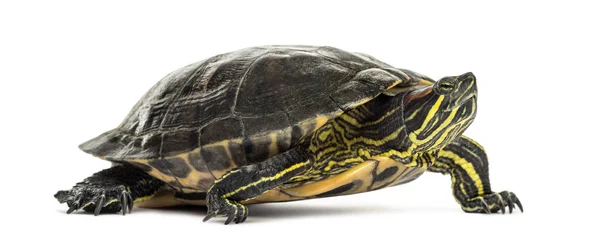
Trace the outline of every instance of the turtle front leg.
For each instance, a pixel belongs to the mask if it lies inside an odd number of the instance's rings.
[[[77,183],[71,190],[59,191],[53,196],[61,203],[67,203],[69,208],[67,212],[69,214],[76,210],[82,209],[88,212],[94,212],[94,216],[103,213],[115,213],[121,211],[123,215],[132,210],[134,201],[150,196],[156,193],[165,183],[148,175],[143,171],[135,167],[128,164],[123,164],[106,169],[92,175],[81,182]]]
[[[488,169],[488,160],[483,147],[471,139],[462,136],[439,151],[438,155],[434,164],[427,170],[452,175],[452,184],[453,194],[455,198],[465,212],[476,213],[494,213],[500,211],[504,214],[507,206],[511,214],[515,204],[523,213],[523,208],[520,201],[514,193],[508,191],[504,191],[497,193],[492,191],[490,185]]]
[[[240,223],[246,220],[248,213],[248,208],[239,202],[251,199],[260,195],[264,192],[280,185],[286,182],[293,177],[307,170],[312,162],[310,158],[303,148],[296,147],[259,163],[240,167],[231,170],[214,182],[207,194],[206,202],[208,209],[207,215],[203,221],[206,221],[216,216],[226,216],[226,225],[232,222]]]

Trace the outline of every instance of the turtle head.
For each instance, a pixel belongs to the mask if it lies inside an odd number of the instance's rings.
[[[444,146],[462,134],[474,119],[476,112],[476,104],[477,92],[475,76],[470,72],[459,76],[449,77],[444,77],[432,85],[411,91],[404,95],[403,103],[404,105],[404,119],[406,128],[413,150],[417,152],[424,152],[438,149]]]

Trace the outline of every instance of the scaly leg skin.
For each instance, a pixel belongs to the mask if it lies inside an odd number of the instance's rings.
[[[71,190],[63,191],[59,191],[53,196],[61,203],[67,203],[69,208],[67,212],[69,214],[76,210],[82,209],[88,212],[94,212],[94,216],[103,213],[115,213],[121,211],[124,216],[127,212],[131,213],[134,201],[141,198],[151,196],[157,192],[165,183],[148,175],[143,171],[135,167],[128,164],[123,164],[106,169],[94,174],[81,182],[76,184]]]
[[[220,179],[216,180],[207,193],[206,203],[209,211],[203,221],[206,221],[216,216],[223,216],[227,217],[225,223],[226,225],[232,222],[239,223],[246,221],[248,213],[248,208],[238,202],[251,199],[261,194],[286,182],[293,177],[303,172],[310,167],[311,162],[311,157],[306,153],[299,146],[283,153],[270,158],[265,161],[256,164],[239,167],[231,170],[223,175]]]
[[[497,193],[491,191],[488,169],[488,161],[483,147],[471,139],[462,136],[439,151],[438,155],[434,164],[427,170],[446,174],[450,174],[452,178],[453,195],[464,211],[471,213],[495,213],[500,211],[504,214],[507,206],[510,214],[512,213],[515,204],[523,213],[523,207],[520,201],[514,193],[508,191],[504,191]]]

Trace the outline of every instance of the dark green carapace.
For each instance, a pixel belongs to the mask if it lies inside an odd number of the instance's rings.
[[[80,145],[81,150],[114,163],[113,167],[96,173],[67,191],[59,191],[54,197],[69,206],[68,213],[81,209],[94,213],[129,212],[134,206],[153,207],[193,204],[208,206],[208,213],[204,221],[216,216],[226,216],[225,224],[243,222],[248,215],[248,204],[317,198],[359,193],[410,182],[427,171],[449,174],[452,178],[453,194],[464,211],[477,213],[512,212],[515,205],[522,210],[521,202],[512,191],[493,192],[489,183],[487,157],[482,146],[462,134],[475,118],[477,93],[475,76],[469,73],[436,81],[408,70],[395,68],[368,55],[343,51],[332,47],[292,46],[266,46],[245,49],[215,56],[172,72],[161,80],[138,102],[120,125]]]

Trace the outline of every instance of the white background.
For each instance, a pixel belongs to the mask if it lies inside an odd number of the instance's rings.
[[[493,4],[481,1],[404,3],[371,1],[330,3],[309,1],[260,3],[256,0],[243,2],[214,1],[210,3],[174,2],[169,4],[108,2],[94,4],[59,1],[0,3],[0,30],[1,184],[0,211],[2,239],[33,237],[69,239],[353,239],[500,239],[558,237],[574,239],[598,239],[598,146],[599,42],[598,7],[589,2],[503,1]],[[268,44],[330,45],[350,51],[364,52],[395,66],[414,70],[436,79],[471,71],[478,77],[479,109],[477,119],[465,133],[482,143],[488,151],[493,191],[512,190],[522,199],[526,212],[509,215],[464,214],[451,196],[450,177],[430,173],[409,184],[365,194],[289,203],[251,206],[249,220],[241,225],[223,226],[222,219],[201,223],[206,211],[202,208],[170,209],[136,209],[126,217],[115,215],[64,214],[68,207],[59,204],[52,196],[58,190],[66,188],[110,164],[79,151],[76,145],[117,125],[139,98],[158,80],[172,70],[217,54],[251,46]]]

